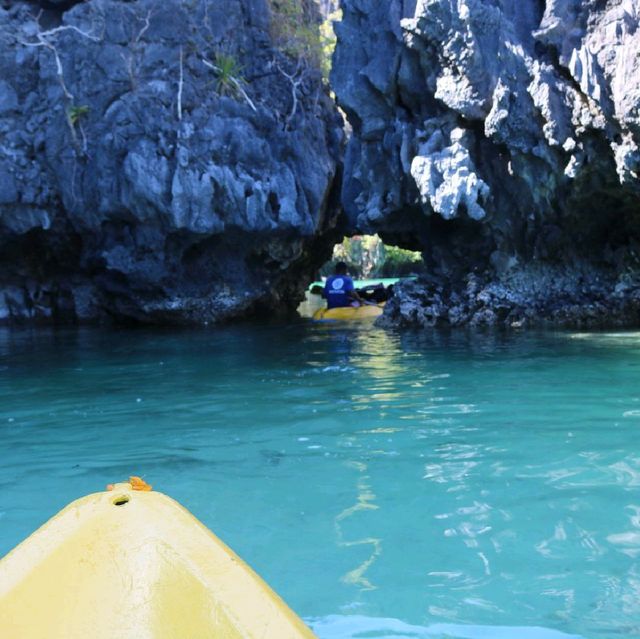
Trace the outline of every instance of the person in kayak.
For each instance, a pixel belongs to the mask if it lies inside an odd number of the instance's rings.
[[[324,296],[327,301],[327,308],[332,308],[354,306],[359,306],[364,303],[354,286],[352,278],[348,276],[346,263],[342,262],[338,262],[335,266],[334,275],[327,278],[324,289]]]

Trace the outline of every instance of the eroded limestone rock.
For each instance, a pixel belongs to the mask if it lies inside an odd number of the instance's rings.
[[[613,292],[619,280],[638,279],[640,239],[640,4],[633,0],[595,2],[517,0],[391,0],[381,3],[364,0],[343,0],[344,20],[337,30],[338,42],[332,79],[337,98],[354,129],[346,154],[343,202],[354,230],[379,232],[385,239],[423,250],[430,272],[443,286],[462,290],[464,279],[475,273],[520,297],[532,295],[530,309],[542,303],[530,286],[532,273],[545,270],[544,281],[560,280],[573,291],[565,303],[575,310],[591,300],[606,307],[606,282]],[[471,323],[475,314],[461,313],[452,300],[435,304],[429,295],[423,299],[426,317],[446,317],[449,311]],[[501,310],[491,309],[493,314],[481,312],[476,322],[500,322]],[[611,305],[612,322],[616,313],[630,322],[624,301]],[[546,286],[548,308],[563,297],[556,288]],[[397,304],[389,306],[389,316],[410,317]],[[428,324],[432,320],[416,319],[417,324]]]
[[[296,60],[278,50],[272,42],[271,14],[268,0],[163,0],[89,0],[77,4],[48,2],[38,21],[37,3],[17,2],[0,4],[0,289],[6,291],[0,319],[23,318],[101,319],[108,316],[151,322],[206,322],[244,315],[257,307],[278,307],[282,299],[294,304],[316,264],[331,247],[331,230],[338,214],[335,180],[341,155],[342,121],[322,87],[320,73],[309,67],[302,74]],[[233,59],[235,85],[214,70],[219,55]],[[295,113],[289,74],[297,81]]]

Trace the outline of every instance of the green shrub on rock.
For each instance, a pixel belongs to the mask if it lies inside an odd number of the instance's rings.
[[[270,6],[272,15],[271,26],[271,34],[275,45],[286,55],[322,71],[323,76],[327,81],[336,40],[331,23],[342,16],[340,11],[334,11],[323,22],[320,18],[317,9],[313,0],[270,0]]]
[[[246,83],[242,74],[242,67],[236,57],[231,54],[223,53],[218,53],[215,58],[215,64],[217,76],[216,89],[219,95],[234,97],[238,97],[241,85]]]

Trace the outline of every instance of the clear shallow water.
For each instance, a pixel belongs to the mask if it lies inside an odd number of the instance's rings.
[[[238,328],[185,332],[138,331],[0,332],[0,555],[7,551],[72,499],[136,473],[179,500],[258,570],[323,639],[434,637],[481,639],[596,639],[640,637],[640,334],[393,334],[367,326],[300,325]]]

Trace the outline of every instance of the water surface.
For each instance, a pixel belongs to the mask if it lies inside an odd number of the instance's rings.
[[[201,331],[0,331],[0,555],[5,553],[69,501],[136,473],[180,501],[246,559],[314,628],[321,639],[427,637],[507,639],[592,639],[640,636],[640,334],[527,333],[507,335],[487,333],[392,333],[366,326],[299,324],[284,326],[249,326]]]

